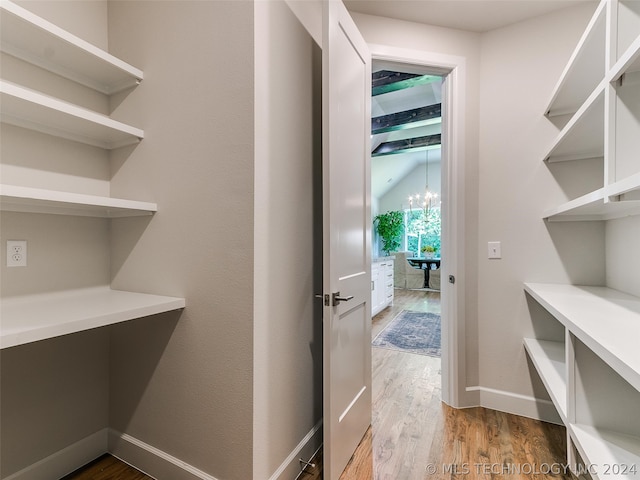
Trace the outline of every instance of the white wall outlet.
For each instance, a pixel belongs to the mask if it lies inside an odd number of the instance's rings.
[[[27,240],[7,240],[7,267],[23,267],[27,266]]]
[[[491,259],[501,259],[501,242],[497,241],[491,241],[489,242],[488,243],[488,258]]]

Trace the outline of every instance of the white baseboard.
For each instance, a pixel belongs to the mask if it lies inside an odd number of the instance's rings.
[[[551,423],[563,425],[560,417],[551,401],[494,389],[478,386],[466,387],[466,392],[478,392],[480,405],[483,407],[505,412]]]
[[[4,480],[50,480],[53,478],[60,478],[70,473],[104,454],[108,452],[108,429],[105,428],[25,468],[3,479]]]
[[[290,479],[297,478],[301,471],[300,459],[307,461],[312,457],[322,443],[322,418],[303,438],[271,476],[268,480],[278,480],[282,479],[286,480]]]
[[[127,434],[109,429],[109,452],[116,457],[150,476],[160,479],[185,480],[217,480],[216,478],[177,458]]]

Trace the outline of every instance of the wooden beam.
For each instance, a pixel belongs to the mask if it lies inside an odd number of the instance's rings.
[[[432,105],[381,116],[373,118],[371,122],[371,133],[376,134],[416,127],[437,123],[437,119],[441,118],[441,103]]]
[[[436,148],[441,145],[441,134],[431,135],[387,142],[381,144],[371,153],[372,157],[376,157],[385,155],[400,154],[419,151],[423,151]]]
[[[383,70],[372,74],[372,96],[376,96],[382,94],[426,84],[442,81],[440,76],[426,75],[421,75],[399,72],[395,72]]]

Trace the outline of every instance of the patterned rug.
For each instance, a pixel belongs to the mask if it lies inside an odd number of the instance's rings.
[[[436,357],[441,357],[441,323],[439,314],[402,310],[372,341],[372,346]]]

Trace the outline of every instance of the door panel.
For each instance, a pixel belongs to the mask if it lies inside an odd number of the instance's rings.
[[[324,457],[324,480],[334,480],[338,478],[370,424],[371,418],[371,267],[370,240],[371,236],[370,199],[370,148],[369,141],[371,75],[370,56],[365,43],[341,1],[324,1],[323,76],[323,224],[324,228],[323,287],[325,295],[340,292],[342,297],[353,297],[336,305],[325,306],[323,315]]]

